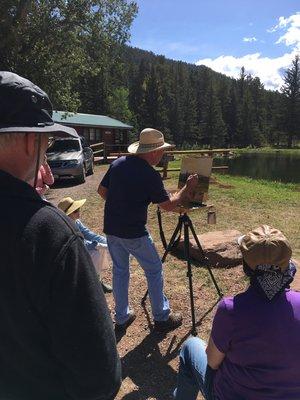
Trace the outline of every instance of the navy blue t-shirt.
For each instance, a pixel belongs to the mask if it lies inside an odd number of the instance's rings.
[[[104,233],[123,238],[136,238],[144,236],[148,234],[146,227],[148,206],[151,202],[157,204],[167,201],[169,197],[164,187],[159,173],[145,160],[137,156],[121,157],[113,162],[101,182],[102,186],[108,189],[104,215]]]

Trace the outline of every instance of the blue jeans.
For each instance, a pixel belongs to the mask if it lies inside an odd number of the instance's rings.
[[[113,263],[113,292],[115,303],[115,319],[117,324],[122,324],[126,322],[129,316],[128,290],[129,286],[129,258],[132,254],[137,260],[143,269],[147,279],[149,294],[154,320],[159,321],[167,320],[170,312],[169,303],[163,292],[163,282],[162,263],[154,245],[153,241],[150,235],[144,236],[139,238],[129,239],[121,238],[111,235],[107,235],[107,242],[109,250]]]
[[[174,392],[174,398],[177,400],[196,400],[199,390],[206,400],[214,400],[213,391],[213,380],[215,372],[207,365],[206,346],[205,342],[197,337],[189,337],[183,345],[180,354],[180,362],[177,380],[177,387]]]

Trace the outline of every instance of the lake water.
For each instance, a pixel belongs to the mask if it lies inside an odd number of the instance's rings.
[[[228,165],[229,167],[228,174],[233,175],[246,176],[257,179],[262,179],[285,182],[300,183],[300,151],[292,154],[288,154],[279,151],[275,153],[246,153],[239,155],[237,155],[230,159],[222,158],[214,158],[214,165]]]

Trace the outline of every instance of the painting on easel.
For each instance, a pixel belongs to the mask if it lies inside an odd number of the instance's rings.
[[[211,157],[188,156],[182,159],[181,168],[179,178],[178,187],[179,189],[184,186],[189,175],[194,174],[198,174],[198,182],[191,199],[191,203],[202,204],[208,199],[208,195],[209,181],[212,169],[213,158]]]

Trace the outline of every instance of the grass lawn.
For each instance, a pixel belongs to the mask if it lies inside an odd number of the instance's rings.
[[[286,184],[261,180],[256,180],[245,177],[240,177],[217,174],[213,174],[215,182],[210,184],[209,193],[209,203],[213,203],[216,208],[217,214],[217,224],[214,229],[220,230],[227,229],[237,229],[244,233],[252,228],[261,224],[268,224],[278,228],[284,232],[291,242],[294,249],[294,253],[298,258],[300,255],[300,235],[299,231],[300,211],[300,184]],[[200,212],[193,215],[194,221],[201,226],[201,232],[205,232],[211,230],[212,226],[205,224],[206,214]],[[168,188],[175,188],[177,183],[177,173],[171,173],[170,178],[164,182]]]

